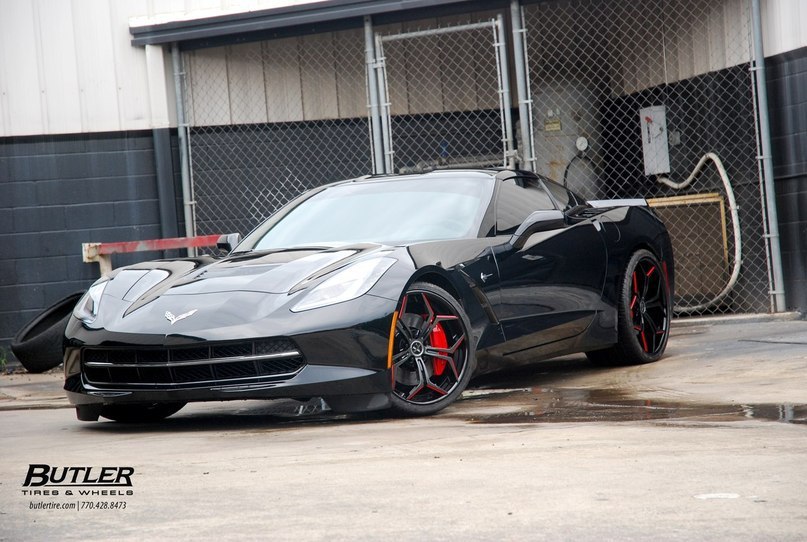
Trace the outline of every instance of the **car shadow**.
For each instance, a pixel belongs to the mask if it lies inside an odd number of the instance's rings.
[[[316,398],[304,403],[292,400],[256,400],[191,404],[173,416],[159,422],[143,423],[121,423],[105,420],[83,425],[82,430],[116,434],[176,432],[235,431],[251,430],[260,431],[281,431],[321,425],[335,426],[380,423],[393,423],[407,418],[396,417],[385,411],[345,414],[332,412]],[[572,376],[610,370],[593,367],[584,356],[574,355],[515,367],[480,376],[471,381],[468,390],[502,389],[511,388],[548,387],[556,382]],[[451,418],[453,414],[450,408],[433,416]]]
[[[298,410],[304,403],[288,400],[249,400],[187,406],[177,414],[161,421],[146,423],[118,423],[101,418],[99,422],[83,425],[83,430],[117,434],[140,433],[226,431],[233,430],[278,431],[296,429],[309,426],[324,425],[334,426],[396,420],[383,412],[374,412],[350,414],[340,414],[329,411]]]

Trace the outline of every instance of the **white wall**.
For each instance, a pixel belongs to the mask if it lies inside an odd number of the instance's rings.
[[[157,64],[164,66],[166,73],[155,82],[156,72],[148,70],[145,48],[132,46],[129,28],[132,22],[143,24],[257,9],[265,9],[311,0],[0,0],[0,137],[29,135],[138,130],[176,124],[170,55],[167,50]],[[156,84],[165,87],[165,92],[155,98],[149,94],[150,82],[153,93]]]
[[[765,57],[771,56],[807,46],[807,0],[762,0],[763,45]]]
[[[47,134],[94,132],[147,129],[174,124],[173,83],[170,73],[171,63],[167,54],[160,59],[166,73],[158,78],[153,58],[149,69],[144,48],[131,46],[129,26],[263,9],[307,2],[311,0],[0,0],[0,137]],[[807,46],[807,0],[762,0],[766,56]],[[160,86],[165,86],[165,93],[154,97],[155,89]]]

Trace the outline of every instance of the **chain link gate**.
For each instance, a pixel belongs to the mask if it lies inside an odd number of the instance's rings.
[[[531,99],[518,103],[530,148],[519,152],[527,161],[520,164],[549,177],[592,199],[645,197],[667,224],[673,238],[677,273],[675,302],[678,314],[769,312],[769,265],[764,236],[764,210],[759,179],[748,0],[547,0],[522,6],[526,47],[524,65],[515,67],[519,77],[526,71]],[[365,56],[365,35],[358,29],[185,52],[185,96],[198,233],[246,232],[304,189],[374,171],[407,172],[446,166],[514,165],[508,59],[501,16],[491,12],[396,24],[375,30],[375,61]],[[377,103],[367,96],[367,62],[379,79]],[[371,136],[367,102],[381,107],[375,140]],[[382,164],[372,163],[381,141]]]
[[[265,218],[303,191],[329,182],[362,175],[372,171],[367,113],[364,41],[362,30],[349,30],[191,51],[184,54],[186,116],[189,127],[189,143],[197,234],[238,232],[246,234]]]
[[[764,233],[764,215],[757,158],[756,116],[751,67],[750,9],[746,0],[637,0],[633,1],[557,0],[523,7],[530,71],[536,163],[533,169],[590,198],[646,198],[665,222],[673,239],[677,275],[675,303],[677,314],[769,311],[769,272]]]
[[[512,128],[507,60],[503,18],[499,17],[481,22],[436,27],[401,33],[376,34],[376,50],[382,110],[382,126],[387,171],[403,173],[427,170],[436,167],[463,167],[506,166],[514,163]]]

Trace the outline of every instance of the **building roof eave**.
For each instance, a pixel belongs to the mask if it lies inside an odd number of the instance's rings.
[[[224,37],[284,29],[285,28],[336,22],[342,20],[413,10],[438,7],[465,2],[468,0],[330,0],[263,10],[244,12],[191,19],[181,19],[153,24],[131,25],[132,45],[140,46],[226,38]]]

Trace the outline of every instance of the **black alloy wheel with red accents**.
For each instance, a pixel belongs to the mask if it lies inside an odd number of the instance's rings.
[[[396,323],[391,345],[393,390],[390,396],[392,411],[406,415],[425,415],[435,413],[452,403],[466,387],[473,371],[475,360],[469,321],[460,304],[445,290],[433,284],[419,282],[412,285],[402,297],[396,317]]]
[[[667,305],[667,289],[662,270],[654,258],[645,257],[639,260],[636,264],[631,275],[631,284],[629,308],[634,331],[637,339],[644,352],[652,356],[658,354],[665,347],[669,324],[669,313]]]
[[[618,343],[610,348],[586,353],[589,359],[595,365],[632,365],[652,362],[660,359],[664,352],[669,337],[672,308],[669,284],[663,268],[656,257],[649,251],[643,249],[635,252],[628,263],[621,283],[618,312]]]

